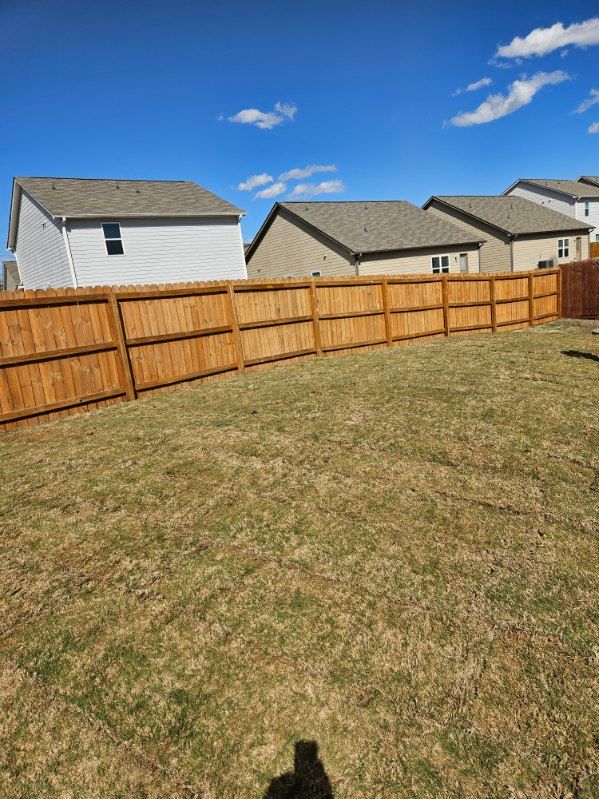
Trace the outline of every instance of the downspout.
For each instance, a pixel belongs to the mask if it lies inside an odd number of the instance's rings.
[[[354,263],[356,274],[358,277],[360,273],[359,268],[359,264],[360,266],[359,260],[362,254],[363,253],[356,253],[354,257]]]
[[[76,274],[67,230],[66,225],[67,217],[62,217],[61,227],[63,238],[64,239],[69,267],[74,288],[78,288],[78,283]]]
[[[514,258],[513,247],[514,241],[516,237],[511,235],[510,240],[510,262],[511,270],[513,273],[514,269]]]

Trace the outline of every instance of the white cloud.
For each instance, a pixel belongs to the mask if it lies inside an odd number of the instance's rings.
[[[276,197],[282,195],[287,189],[287,185],[283,182],[277,182],[258,192],[254,196],[254,198],[267,199]]]
[[[588,129],[588,133],[590,134],[594,134],[599,133],[599,121],[590,125]]]
[[[314,164],[306,166],[305,168],[295,168],[283,173],[279,176],[279,180],[285,181],[286,180],[298,180],[306,178],[316,173],[329,172],[336,172],[338,168],[334,165],[319,165]]]
[[[329,181],[324,181],[318,184],[310,183],[305,183],[296,185],[291,193],[292,197],[310,198],[321,194],[342,193],[345,189],[345,184],[340,180],[333,180]]]
[[[477,81],[470,83],[465,89],[459,88],[453,93],[453,97],[461,94],[464,92],[471,92],[490,85],[492,81],[489,77],[485,77]]]
[[[590,92],[589,97],[585,100],[575,109],[574,113],[582,113],[584,112],[593,106],[599,103],[599,90],[593,88]]]
[[[241,124],[251,124],[256,126],[261,129],[265,129],[269,130],[284,122],[293,120],[297,111],[297,107],[292,104],[284,104],[277,102],[272,111],[264,112],[254,108],[243,109],[233,116],[228,117],[228,121]]]
[[[266,173],[263,173],[255,175],[249,177],[244,181],[238,184],[237,189],[239,191],[251,191],[256,188],[270,183],[274,180],[273,176]]]
[[[552,84],[557,84],[569,79],[569,75],[560,69],[551,73],[539,72],[528,78],[524,76],[509,85],[507,94],[497,94],[491,95],[472,112],[461,112],[450,120],[451,125],[462,127],[487,123],[508,115],[531,102],[536,93],[544,86]]]
[[[599,16],[591,19],[565,27],[559,22],[548,28],[536,28],[523,38],[515,37],[508,45],[498,46],[495,57],[512,58],[538,56],[545,55],[553,51],[567,46],[584,47],[599,44]]]

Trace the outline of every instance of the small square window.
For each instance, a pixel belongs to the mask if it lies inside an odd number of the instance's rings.
[[[102,228],[104,236],[107,254],[110,255],[123,255],[124,251],[120,223],[102,223]]]
[[[432,271],[434,274],[445,273],[449,273],[449,255],[443,255],[441,256],[436,256],[432,257]]]
[[[321,271],[313,271],[311,274],[311,275],[313,278],[322,276],[321,275]]]
[[[106,240],[106,247],[108,255],[120,255],[124,254],[122,240],[118,239],[111,240]]]

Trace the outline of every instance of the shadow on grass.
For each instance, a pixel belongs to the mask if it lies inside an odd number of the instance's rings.
[[[571,357],[581,358],[597,362],[599,362],[599,356],[586,352],[582,352],[574,350],[565,350],[560,352],[562,354]]]
[[[333,799],[334,795],[331,784],[323,765],[318,755],[318,744],[314,741],[299,740],[295,744],[294,767],[293,771],[286,772],[271,781],[263,799]]]

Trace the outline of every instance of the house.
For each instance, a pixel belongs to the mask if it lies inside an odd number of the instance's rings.
[[[17,261],[13,260],[3,260],[0,290],[9,291],[13,291],[19,288],[21,281],[17,265]]]
[[[591,241],[599,240],[599,182],[595,185],[582,179],[575,180],[529,179],[519,179],[502,194],[509,196],[520,196],[562,213],[591,225],[596,230],[591,232]]]
[[[191,181],[161,181],[19,177],[14,179],[9,225],[8,248],[16,254],[23,285],[26,289],[128,284],[167,283],[246,278],[240,222],[244,212]]]
[[[599,176],[581,176],[577,181],[594,186],[599,186]]]
[[[479,235],[486,239],[480,250],[480,272],[487,273],[527,270],[563,262],[588,258],[590,225],[554,210],[518,196],[433,196],[422,206],[430,215],[450,221],[471,235]]]
[[[407,201],[315,202],[278,202],[274,206],[246,252],[248,276],[252,278],[266,277],[323,276],[465,272],[479,272],[478,252],[484,238],[480,233],[467,232],[448,221],[435,218]]]

